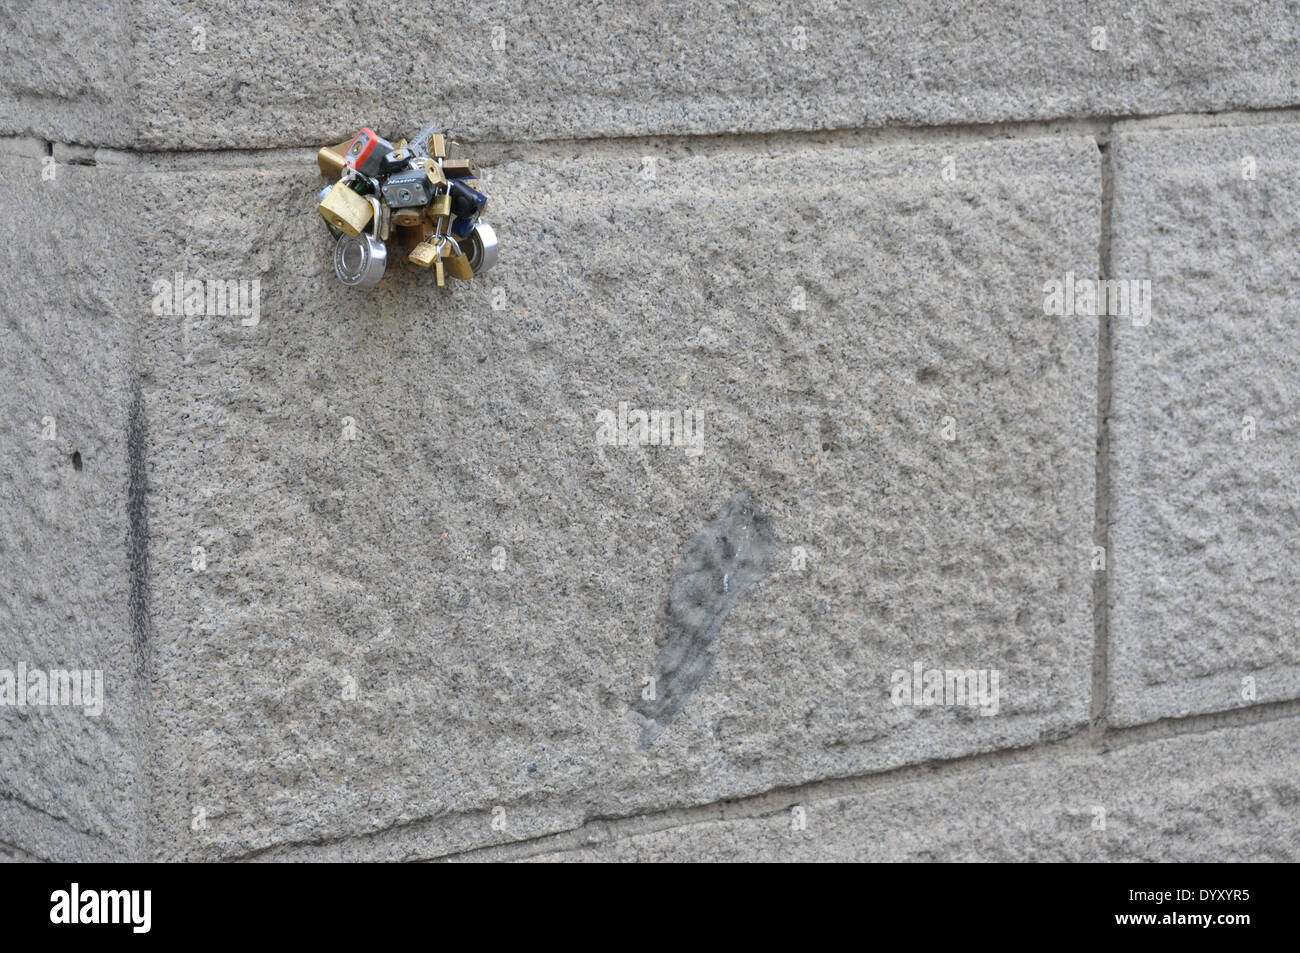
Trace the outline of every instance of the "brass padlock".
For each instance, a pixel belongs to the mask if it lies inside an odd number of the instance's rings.
[[[444,158],[446,155],[446,143],[444,134],[433,134],[429,137],[428,144],[428,151],[429,155],[435,158]]]
[[[392,224],[405,227],[419,225],[423,218],[424,210],[419,208],[402,208],[392,210]]]
[[[395,224],[392,229],[392,240],[395,244],[408,248],[412,248],[420,244],[432,233],[428,224],[422,221],[414,225],[403,225]]]
[[[468,159],[444,159],[442,165],[444,174],[448,179],[470,177],[476,176]]]
[[[469,280],[473,277],[473,273],[468,256],[461,252],[456,242],[450,240],[444,250],[445,265],[449,275],[460,280]]]
[[[444,266],[441,257],[435,259],[434,266],[436,283],[439,288],[445,286],[445,277]]]
[[[440,165],[436,162],[432,161],[428,161],[425,165],[425,173],[429,180],[435,188],[440,187],[445,185],[447,180]]]
[[[408,260],[417,265],[424,268],[430,267],[434,262],[438,255],[438,248],[435,244],[425,241],[416,246],[409,254]]]
[[[340,177],[346,165],[344,157],[345,151],[351,140],[349,140],[334,146],[326,146],[319,149],[317,156],[318,166],[322,174],[334,178]]]
[[[353,237],[359,236],[374,215],[371,202],[340,181],[334,185],[318,207],[318,211],[330,225]]]
[[[434,220],[451,214],[451,198],[449,194],[444,193],[433,198],[427,207],[429,217]]]

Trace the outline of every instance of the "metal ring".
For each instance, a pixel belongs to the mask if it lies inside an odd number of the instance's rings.
[[[498,255],[498,241],[494,230],[488,223],[480,222],[473,227],[468,237],[468,254],[470,266],[473,273],[477,275],[487,271],[496,263]]]
[[[340,281],[351,287],[363,287],[378,283],[384,274],[386,263],[386,244],[371,235],[364,232],[356,237],[342,235],[336,243],[333,259],[335,272]]]

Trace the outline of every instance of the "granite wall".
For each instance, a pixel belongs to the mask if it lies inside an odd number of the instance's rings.
[[[0,859],[1300,860],[1300,3],[880,3],[411,3],[141,2],[5,4],[0,13],[0,153],[8,243],[0,262]],[[366,124],[395,139],[435,119],[479,165],[502,255],[492,273],[442,289],[403,262],[370,292],[334,280],[313,153]],[[43,702],[31,679],[97,672],[103,693]],[[195,282],[243,290],[247,308],[184,307]]]

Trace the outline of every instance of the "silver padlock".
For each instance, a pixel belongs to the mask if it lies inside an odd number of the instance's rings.
[[[378,284],[386,268],[387,253],[386,244],[379,236],[381,213],[380,202],[373,196],[368,196],[374,211],[369,232],[364,231],[356,237],[341,235],[336,243],[333,258],[335,272],[341,282],[351,287],[363,287]]]
[[[474,226],[464,244],[469,247],[464,248],[470,262],[470,266],[475,276],[487,271],[496,263],[498,254],[498,242],[494,229],[486,223],[478,222]]]
[[[412,168],[389,176],[382,184],[382,194],[386,203],[393,208],[420,207],[428,205],[432,197],[433,188],[423,169]]]

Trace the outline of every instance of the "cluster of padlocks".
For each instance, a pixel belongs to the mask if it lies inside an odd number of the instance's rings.
[[[497,256],[497,241],[493,227],[479,220],[488,199],[467,182],[476,176],[468,159],[448,158],[445,137],[429,125],[409,141],[389,142],[365,127],[350,141],[318,150],[318,163],[322,174],[339,179],[319,192],[318,209],[336,240],[333,258],[335,273],[346,286],[375,285],[386,272],[389,245],[405,250],[409,261],[421,267],[434,269],[437,285],[444,286],[446,274],[465,281],[492,268]]]

